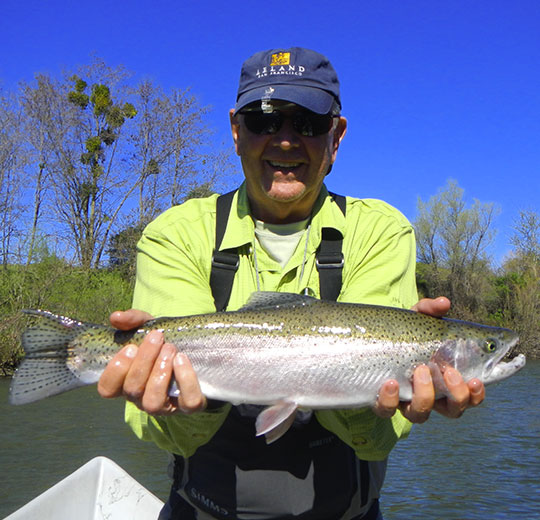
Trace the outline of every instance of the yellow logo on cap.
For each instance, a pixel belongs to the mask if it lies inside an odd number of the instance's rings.
[[[289,65],[290,63],[290,53],[288,52],[279,52],[281,53],[272,54],[272,59],[270,65],[270,66]]]

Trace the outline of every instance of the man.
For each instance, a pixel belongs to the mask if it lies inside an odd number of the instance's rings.
[[[137,435],[174,454],[174,480],[171,496],[159,518],[310,518],[381,519],[378,502],[388,454],[397,440],[409,434],[410,422],[424,422],[433,408],[450,417],[459,417],[467,407],[479,404],[484,398],[484,387],[477,379],[466,384],[456,370],[448,369],[443,376],[453,398],[436,401],[429,369],[422,365],[415,370],[413,399],[408,403],[399,403],[397,381],[387,381],[382,387],[374,410],[325,410],[301,414],[287,433],[271,446],[253,435],[257,407],[206,401],[189,360],[164,341],[160,332],[152,331],[140,347],[127,346],[110,362],[98,385],[103,397],[127,397],[126,419]],[[412,227],[398,211],[381,201],[347,198],[343,208],[338,204],[339,198],[329,194],[323,183],[334,162],[348,123],[340,114],[339,80],[326,57],[305,48],[258,52],[243,64],[235,109],[230,114],[232,134],[246,179],[233,198],[226,225],[219,250],[233,250],[239,257],[227,309],[233,311],[244,304],[251,293],[258,290],[303,293],[320,297],[323,274],[317,270],[317,254],[326,228],[342,239],[343,266],[338,301],[359,302],[405,307],[440,316],[450,307],[447,299],[417,301],[415,282],[415,245]],[[139,326],[152,316],[197,314],[217,310],[210,284],[216,225],[216,196],[173,207],[148,226],[139,244],[134,310],[112,313],[111,323],[122,330]],[[175,378],[181,393],[177,399],[167,396],[171,376]]]

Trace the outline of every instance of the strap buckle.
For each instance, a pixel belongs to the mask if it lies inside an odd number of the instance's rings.
[[[344,255],[341,253],[328,253],[330,254],[319,253],[316,257],[316,263],[317,269],[330,269],[343,268],[344,262]]]
[[[233,253],[226,251],[214,251],[212,258],[212,266],[218,268],[235,271],[238,269],[239,263],[239,257],[237,253]]]

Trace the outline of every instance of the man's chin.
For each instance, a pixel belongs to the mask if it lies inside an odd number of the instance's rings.
[[[305,195],[306,189],[304,185],[299,186],[294,189],[281,189],[272,189],[266,192],[267,197],[271,199],[276,202],[287,203],[296,201],[300,199]]]

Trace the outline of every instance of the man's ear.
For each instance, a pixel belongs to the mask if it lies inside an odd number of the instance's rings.
[[[238,139],[239,135],[239,125],[238,116],[234,116],[234,109],[231,109],[229,112],[231,128],[232,135],[235,148],[236,154],[239,155]]]
[[[332,160],[335,161],[338,149],[340,144],[346,133],[347,127],[347,121],[345,117],[340,117],[337,125],[335,131],[334,129],[333,137]]]
[[[337,154],[338,149],[341,142],[346,133],[347,127],[347,121],[345,117],[340,117],[337,125],[333,132],[332,153],[331,163],[326,174],[327,175],[331,172],[333,164],[336,160]]]

